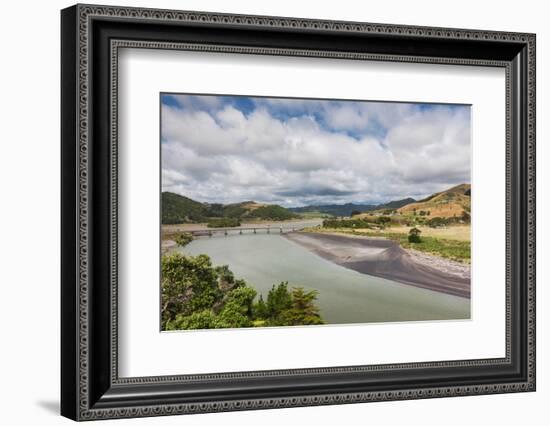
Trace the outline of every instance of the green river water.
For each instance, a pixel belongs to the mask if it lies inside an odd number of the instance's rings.
[[[243,279],[265,297],[272,286],[282,281],[289,281],[289,287],[296,286],[319,290],[318,302],[323,319],[330,324],[429,320],[470,319],[470,300],[462,298],[398,283],[390,280],[362,274],[345,268],[322,258],[303,247],[276,233],[271,234],[250,234],[221,236],[209,238],[197,238],[185,247],[176,249],[190,255],[205,254],[210,256],[214,265],[228,265],[237,278]]]

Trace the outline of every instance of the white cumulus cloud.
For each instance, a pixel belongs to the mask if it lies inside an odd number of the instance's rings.
[[[287,206],[353,202],[379,202],[408,197],[421,197],[460,183],[470,182],[470,108],[466,106],[429,105],[371,102],[297,100],[283,99],[170,95],[177,100],[177,105],[164,103],[161,108],[162,170],[162,188],[202,201],[227,203],[248,200],[277,203]]]

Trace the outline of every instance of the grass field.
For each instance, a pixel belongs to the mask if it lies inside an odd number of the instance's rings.
[[[389,227],[382,230],[358,229],[332,228],[313,228],[309,231],[316,232],[321,232],[340,233],[354,235],[363,235],[373,237],[383,237],[398,242],[403,248],[412,249],[450,259],[466,263],[470,262],[470,225],[461,225],[441,229],[425,227],[418,227],[421,231],[421,243],[410,243],[408,240],[408,233],[411,227]]]
[[[421,230],[421,236],[438,238],[461,241],[471,241],[471,229],[470,225],[457,225],[455,226],[449,226],[445,228],[433,228],[426,226],[417,226],[417,228]],[[395,233],[408,235],[408,233],[411,227],[401,226],[397,227],[388,227],[382,230],[378,231],[382,237],[386,233],[390,233],[395,234]],[[358,229],[358,231],[366,231],[373,232],[372,230],[364,230]]]

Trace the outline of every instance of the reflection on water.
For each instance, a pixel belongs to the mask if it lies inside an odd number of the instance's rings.
[[[245,234],[205,238],[198,238],[185,247],[176,249],[190,255],[205,254],[210,256],[214,265],[228,265],[237,278],[242,278],[266,297],[267,293],[272,286],[282,281],[288,281],[290,286],[301,286],[307,289],[315,289],[319,291],[318,301],[323,319],[328,323],[355,323],[424,320],[465,319],[470,317],[470,300],[402,284],[392,281],[362,274],[342,267],[322,258],[293,242],[278,234]]]

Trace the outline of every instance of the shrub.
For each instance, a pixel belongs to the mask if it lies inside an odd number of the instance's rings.
[[[379,216],[377,219],[377,223],[384,226],[385,225],[391,222],[392,219],[390,217],[386,216]]]
[[[366,218],[362,218],[360,219],[325,219],[323,222],[323,227],[328,228],[372,228],[374,223],[374,222]]]
[[[448,219],[441,217],[435,217],[426,221],[426,224],[431,227],[437,227],[444,226],[448,225],[451,221]]]
[[[421,243],[422,239],[421,241],[420,235],[421,231],[418,228],[414,227],[410,229],[408,237],[408,241],[411,243]]]
[[[183,232],[184,233],[180,233],[175,236],[174,240],[179,246],[183,247],[190,243],[193,239],[193,235],[191,233]]]

